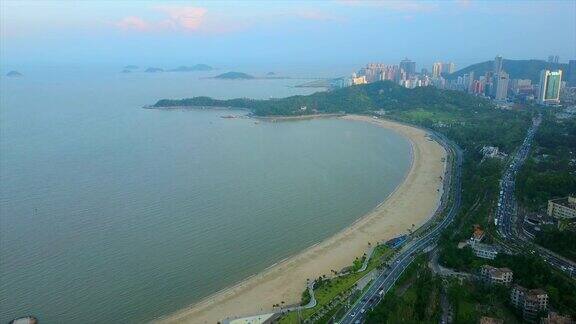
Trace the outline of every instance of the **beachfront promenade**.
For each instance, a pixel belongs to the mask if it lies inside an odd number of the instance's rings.
[[[412,262],[416,258],[418,253],[436,244],[437,241],[443,230],[452,222],[460,207],[461,201],[461,175],[462,153],[461,149],[454,143],[450,141],[441,134],[434,134],[438,139],[451,153],[453,160],[451,164],[452,168],[447,170],[447,176],[451,175],[451,181],[448,176],[446,182],[448,190],[445,191],[443,202],[443,206],[439,209],[437,217],[441,216],[449,204],[449,212],[441,220],[438,224],[427,229],[425,233],[415,240],[406,245],[391,262],[391,266],[381,272],[371,285],[361,296],[357,301],[345,314],[338,322],[344,324],[363,323],[367,311],[375,306],[386,294],[394,285],[406,269]],[[433,223],[437,221],[436,216],[427,223]]]

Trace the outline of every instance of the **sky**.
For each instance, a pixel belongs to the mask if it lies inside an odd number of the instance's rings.
[[[212,64],[284,64],[288,65],[345,64],[364,64],[368,62],[398,63],[405,56],[417,62],[419,69],[436,61],[452,61],[462,65],[491,59],[498,54],[510,59],[545,58],[549,55],[559,55],[561,62],[576,58],[576,1],[480,1],[450,0],[440,1],[340,0],[308,1],[98,1],[20,1],[0,0],[0,65],[9,66],[44,64],[58,65],[113,64],[183,65],[201,63]]]

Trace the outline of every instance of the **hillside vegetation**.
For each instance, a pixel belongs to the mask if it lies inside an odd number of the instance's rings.
[[[369,84],[349,87],[327,92],[319,92],[305,96],[301,95],[278,99],[257,100],[242,98],[226,100],[220,100],[207,97],[198,97],[176,100],[163,99],[157,102],[153,107],[202,106],[227,107],[245,108],[250,109],[256,116],[264,116],[281,115],[286,116],[303,115],[317,113],[336,113],[340,112],[353,113],[365,113],[376,110],[396,110],[422,108],[429,110],[461,110],[473,107],[487,107],[491,106],[489,102],[458,91],[439,90],[433,87],[421,87],[413,89],[404,88],[389,81],[382,81]]]
[[[539,130],[535,135],[533,148],[524,166],[520,171],[517,180],[517,196],[522,206],[531,211],[545,210],[548,199],[564,197],[576,193],[576,119],[556,119],[555,114],[560,110],[554,109],[544,111],[542,123]]]
[[[541,60],[511,60],[503,59],[503,70],[509,74],[511,79],[531,79],[533,83],[538,83],[539,81],[541,70],[546,69],[554,69],[552,70],[560,69],[566,72],[567,68],[567,64],[559,63],[551,63]],[[471,65],[448,75],[448,79],[454,79],[465,74],[467,74],[473,71],[476,78],[493,69],[493,60]]]

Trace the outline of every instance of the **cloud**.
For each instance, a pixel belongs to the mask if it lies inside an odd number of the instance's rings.
[[[123,18],[119,21],[114,24],[119,28],[123,30],[132,30],[143,31],[150,30],[151,28],[150,23],[146,22],[146,21],[139,17],[133,16],[129,16]]]
[[[338,0],[338,2],[344,5],[353,6],[376,7],[385,9],[390,11],[403,12],[426,12],[435,10],[439,7],[436,3],[420,1],[404,0],[406,1],[390,0],[374,0],[370,1],[360,0]]]
[[[178,29],[188,30],[192,31],[200,29],[206,18],[207,9],[201,7],[181,6],[162,6],[155,8],[159,11],[163,12],[169,16],[168,22],[175,28]]]
[[[126,16],[113,24],[118,28],[125,31],[152,32],[173,31],[189,32],[207,31],[205,27],[207,9],[201,7],[183,6],[159,6],[152,9],[166,16],[161,19],[155,20],[151,20],[136,16]]]
[[[240,31],[255,25],[266,24],[274,24],[287,19],[297,19],[321,22],[340,21],[341,19],[332,15],[318,10],[306,9],[295,10],[281,13],[252,13],[245,15],[241,18],[235,15],[214,13],[203,7],[185,6],[156,6],[149,9],[154,13],[160,16],[155,19],[147,18],[142,18],[145,16],[127,16],[112,24],[117,28],[126,32],[173,32],[207,34],[220,34]]]

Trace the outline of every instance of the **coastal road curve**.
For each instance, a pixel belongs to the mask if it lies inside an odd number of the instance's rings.
[[[381,272],[369,287],[338,322],[342,324],[350,324],[363,323],[368,310],[374,307],[393,286],[403,273],[416,257],[418,253],[429,247],[434,245],[442,232],[453,220],[459,210],[461,201],[461,178],[462,150],[453,142],[447,139],[444,135],[427,130],[447,151],[452,153],[454,160],[452,164],[452,179],[450,185],[454,190],[453,202],[447,215],[443,218],[439,224],[429,229],[419,238],[405,246],[397,255],[391,263],[389,267]],[[445,193],[450,196],[449,188]],[[434,222],[436,219],[432,219],[428,222]]]

